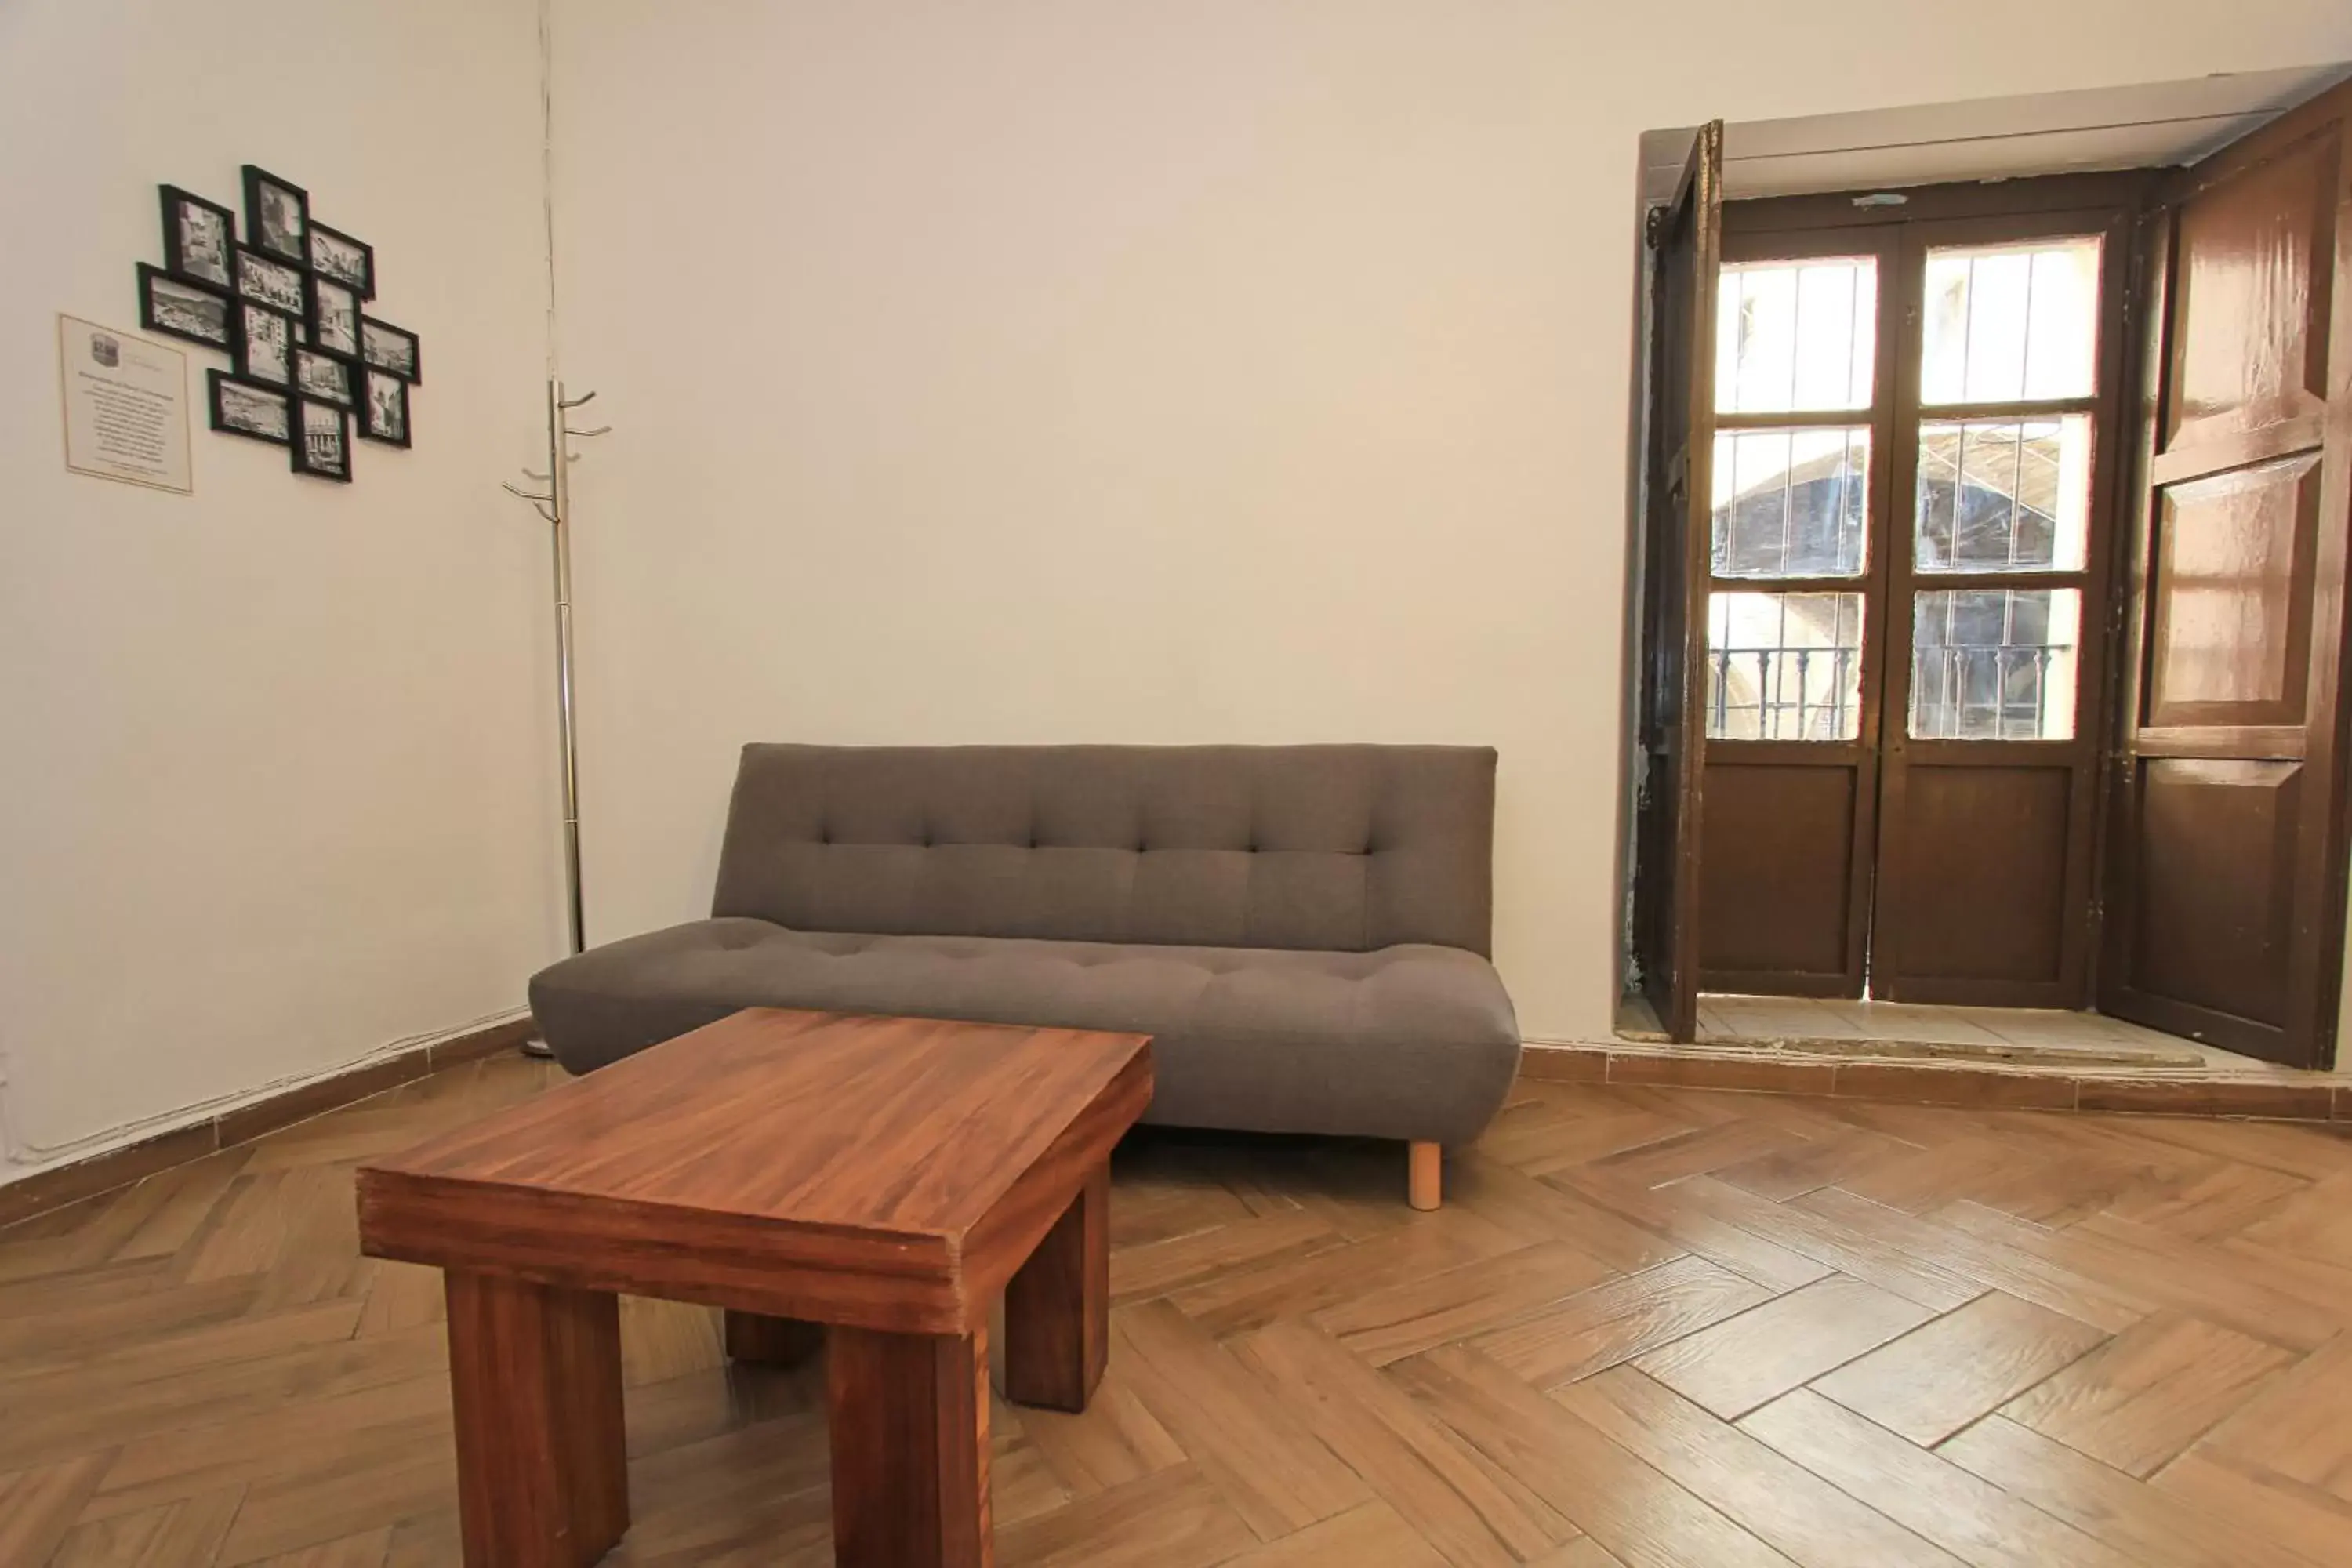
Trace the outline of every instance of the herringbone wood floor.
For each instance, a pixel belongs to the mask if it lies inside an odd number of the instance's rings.
[[[2004,1565],[2308,1568],[2352,1560],[2352,1143],[2306,1127],[1916,1109],[1764,1097],[1526,1084],[1478,1149],[1449,1162],[1447,1207],[1419,1216],[1403,1205],[1398,1146],[1144,1136],[1121,1152],[1114,1200],[1116,1314],[1111,1373],[1087,1415],[997,1409],[994,1475],[1001,1562],[1271,1568],[1378,1564]],[[356,1256],[351,1199],[352,1163],[536,1090],[551,1069],[509,1057],[453,1070],[0,1236],[0,1563],[427,1565],[455,1562],[455,1501],[437,1277]],[[828,1558],[824,1437],[813,1373],[728,1368],[705,1310],[625,1302],[635,1526],[614,1563],[822,1563]]]

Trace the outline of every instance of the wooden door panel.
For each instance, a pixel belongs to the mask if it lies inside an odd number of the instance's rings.
[[[2319,512],[2321,469],[2318,452],[2307,452],[2160,489],[2154,577],[2147,587],[2155,605],[2147,651],[2147,724],[2154,727],[2294,725],[2303,723],[2313,604],[2308,591]]]
[[[1898,451],[1888,691],[1880,806],[1877,894],[1872,926],[1872,994],[1905,1002],[2075,1008],[2090,1000],[2095,810],[2102,735],[2097,714],[2108,649],[2099,632],[2109,601],[2127,363],[2123,342],[2133,205],[1918,226],[1906,269],[1912,336],[1897,390],[1896,424],[1923,433]],[[1924,366],[1928,322],[1955,306],[1927,279],[1937,252],[1979,255],[2030,244],[2052,255],[2081,255],[2088,238],[2098,241],[2093,379],[2074,395],[2049,405],[2088,434],[2088,461],[2069,478],[1962,457],[1926,432],[1963,423],[1996,428],[2017,415],[1998,405],[1929,401]],[[2080,556],[2069,561],[2053,545],[2042,561],[2011,565],[1981,553],[1964,563],[1932,549],[1934,507],[1957,508],[1964,479],[2001,516],[2079,506]]]
[[[1854,923],[1857,765],[1758,765],[1713,760],[1707,767],[1701,866],[1700,983],[1704,991],[1836,995],[1859,994],[1858,978],[1849,963]]]
[[[2100,1004],[2105,1010],[2294,1066],[2322,1066],[2333,1060],[2342,954],[2347,840],[2341,764],[2347,538],[2352,515],[2352,87],[2339,86],[2179,175],[2143,258],[2154,375],[2140,462],[2125,673],[2108,810]]]
[[[2135,918],[2137,959],[2144,971],[2164,976],[2166,996],[2189,1007],[2275,1029],[2284,1024],[2290,904],[2303,768],[2300,763],[2159,758],[2147,760],[2140,770],[2137,857],[2143,868]],[[2233,1032],[2207,1019],[2193,1031],[2209,1037]]]
[[[1886,841],[1897,861],[1885,873],[1907,896],[1903,920],[1892,927],[1874,966],[1885,983],[1873,990],[1898,1000],[1958,1003],[1990,1001],[2060,1005],[2070,947],[2072,833],[2079,771],[2068,759],[2050,763],[1912,765],[1907,772],[1903,829]]]
[[[1884,670],[1885,520],[1890,507],[1891,400],[1896,335],[1885,331],[1884,296],[1896,268],[1900,235],[1885,226],[1823,225],[1791,233],[1762,228],[1724,245],[1728,307],[1719,321],[1742,323],[1716,344],[1731,378],[1718,431],[1708,530],[1714,548],[1697,562],[1708,636],[1693,639],[1693,657],[1707,659],[1706,808],[1698,887],[1699,978],[1706,991],[1858,998],[1865,985]],[[1802,298],[1863,300],[1871,325],[1860,331],[1837,311],[1811,318],[1834,323],[1841,377],[1799,384],[1742,371],[1743,344],[1777,342],[1761,300]],[[1781,367],[1792,378],[1801,356],[1791,353]]]
[[[1652,279],[1651,366],[1643,552],[1643,662],[1638,737],[1642,771],[1636,784],[1632,945],[1638,982],[1670,1038],[1687,1041],[1696,1037],[1698,854],[1705,745],[1702,709],[1705,660],[1691,650],[1706,636],[1704,608],[1710,517],[1714,394],[1714,305],[1720,246],[1722,125],[1718,121],[1700,129],[1675,201],[1652,213],[1651,240],[1658,257]]]
[[[2166,403],[2165,447],[2199,445],[2285,422],[2324,407],[2340,133],[2328,126],[2180,211],[2177,238],[2175,368]]]

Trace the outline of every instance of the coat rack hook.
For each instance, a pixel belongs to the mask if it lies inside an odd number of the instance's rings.
[[[558,405],[567,409],[581,406],[593,400],[597,395],[597,391],[592,390],[575,398],[561,399]]]
[[[565,426],[565,433],[571,437],[597,437],[609,433],[613,427],[609,425],[585,429]]]
[[[536,494],[524,490],[509,481],[501,481],[501,488],[513,495],[536,504],[553,500],[553,496]]]

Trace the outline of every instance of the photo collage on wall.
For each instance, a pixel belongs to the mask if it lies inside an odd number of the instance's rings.
[[[310,217],[308,192],[252,164],[244,165],[244,241],[232,209],[171,184],[161,185],[164,263],[138,265],[142,327],[226,353],[234,369],[208,372],[211,428],[289,447],[292,471],[345,482],[352,479],[352,437],[404,448],[411,445],[410,390],[422,380],[417,335],[366,313],[377,292],[373,247]]]

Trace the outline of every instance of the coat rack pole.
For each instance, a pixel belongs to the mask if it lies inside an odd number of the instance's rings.
[[[547,386],[548,472],[543,475],[525,469],[524,478],[548,486],[544,492],[526,490],[508,480],[501,488],[530,504],[551,526],[557,642],[557,678],[569,948],[575,954],[585,950],[576,729],[572,565],[569,524],[569,472],[572,438],[606,435],[610,426],[584,428],[569,425],[570,411],[593,400],[594,391],[568,398],[562,380],[551,376]],[[525,1054],[544,1058],[551,1054],[542,1037],[524,1044]]]
[[[547,387],[552,552],[557,644],[557,668],[567,905],[571,950],[575,954],[584,951],[584,910],[583,891],[573,658],[572,582],[569,530],[567,407],[562,380],[551,377]]]

